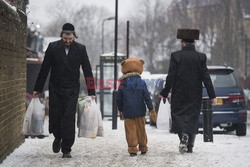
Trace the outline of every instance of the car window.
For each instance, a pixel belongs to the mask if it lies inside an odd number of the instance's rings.
[[[156,79],[142,79],[146,82],[147,86],[149,92],[152,93],[156,90],[161,90],[163,87],[163,79],[160,78]]]
[[[154,79],[143,79],[145,82],[147,86],[149,92],[151,93],[155,90],[156,82],[158,80]]]
[[[214,70],[216,71],[211,71],[210,74],[211,79],[214,87],[216,88],[227,87],[235,87],[236,85],[237,84],[233,74],[233,71],[225,70]]]
[[[165,85],[165,80],[161,79],[158,79],[156,83],[155,89],[160,90],[162,90]]]

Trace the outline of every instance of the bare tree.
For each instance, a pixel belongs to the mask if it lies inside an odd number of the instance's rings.
[[[241,10],[240,5],[240,1],[230,0],[208,0],[204,1],[194,0],[179,0],[172,2],[170,7],[169,18],[174,21],[177,25],[172,25],[173,27],[178,28],[196,28],[200,29],[201,34],[200,35],[199,49],[207,54],[210,59],[210,63],[214,65],[218,65],[227,64],[241,71],[239,63],[239,54],[240,50],[239,35],[238,35],[242,28]]]
[[[137,9],[134,15],[131,16],[131,49],[134,55],[136,55],[145,59],[146,63],[147,70],[148,70],[152,73],[158,72],[157,61],[161,59],[163,54],[161,48],[165,41],[167,36],[168,30],[167,10],[167,4],[160,0],[155,1],[149,0],[138,0],[136,6]]]
[[[99,7],[91,6],[84,6],[86,5],[79,6],[69,1],[57,1],[57,8],[53,8],[53,11],[49,11],[53,20],[46,28],[46,33],[44,32],[44,36],[59,36],[60,32],[61,32],[61,28],[64,23],[68,22],[72,23],[75,27],[78,37],[77,41],[86,45],[88,54],[93,68],[97,64],[99,64],[99,57],[101,53],[101,26],[102,20],[110,15],[107,9]]]

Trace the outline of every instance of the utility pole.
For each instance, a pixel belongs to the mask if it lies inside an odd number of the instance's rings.
[[[127,50],[127,58],[129,58],[129,21],[127,21],[127,42],[126,46]]]
[[[112,129],[117,129],[117,105],[116,101],[117,89],[116,91],[117,87],[117,81],[116,83],[117,79],[117,45],[118,39],[117,41],[118,33],[118,0],[116,0],[115,9],[115,36],[114,43],[115,41],[114,46],[115,51],[114,54],[114,84],[113,97],[112,118]]]

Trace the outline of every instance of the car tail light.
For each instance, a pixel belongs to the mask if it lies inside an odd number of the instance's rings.
[[[247,118],[247,113],[242,113],[238,116]]]
[[[240,95],[232,95],[234,96],[229,96],[228,99],[225,100],[226,105],[227,104],[234,103],[240,103],[244,102],[245,98],[244,96]]]

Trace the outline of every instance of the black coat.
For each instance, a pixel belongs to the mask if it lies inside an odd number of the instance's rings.
[[[74,41],[71,45],[69,50],[68,55],[66,55],[63,41],[61,40],[50,43],[46,51],[44,59],[35,86],[34,91],[42,92],[47,76],[50,70],[49,89],[49,98],[50,96],[49,105],[49,132],[53,133],[61,130],[58,129],[63,129],[62,136],[72,138],[73,133],[75,133],[75,120],[76,106],[79,92],[80,82],[79,84],[80,72],[80,67],[81,65],[85,78],[86,82],[88,77],[94,78],[93,77],[92,71],[88,57],[85,46]],[[95,89],[88,89],[88,95],[95,95]],[[89,85],[92,83],[87,83]]]
[[[162,90],[161,95],[166,98],[171,89],[172,93],[171,98],[171,103],[172,129],[174,133],[185,133],[192,134],[197,133],[198,129],[198,121],[201,109],[202,99],[202,82],[203,82],[207,90],[210,99],[216,98],[214,90],[208,70],[206,64],[207,59],[205,54],[197,52],[194,45],[188,44],[179,51],[172,53],[171,55],[169,71],[166,80],[165,88]]]

